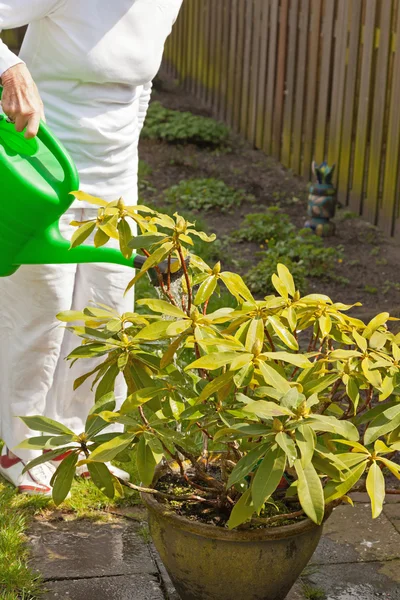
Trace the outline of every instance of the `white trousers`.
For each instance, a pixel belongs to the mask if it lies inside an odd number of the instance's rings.
[[[90,304],[99,302],[113,307],[120,313],[133,310],[133,291],[124,296],[124,292],[128,283],[134,275],[133,269],[113,264],[97,263],[93,264],[79,264],[22,266],[11,276],[0,279],[0,437],[12,451],[24,460],[31,460],[39,453],[14,447],[26,438],[41,434],[29,430],[17,416],[43,415],[61,422],[78,434],[83,431],[85,419],[94,401],[94,394],[90,389],[90,380],[73,392],[73,384],[75,379],[95,366],[96,362],[88,359],[78,360],[71,369],[65,358],[82,340],[67,330],[55,315],[64,310],[81,310]],[[70,221],[91,218],[98,213],[96,209],[71,208],[60,220],[60,229],[65,238],[70,238],[75,229],[69,225]],[[117,401],[121,403],[127,397],[123,376],[118,375],[116,390]]]

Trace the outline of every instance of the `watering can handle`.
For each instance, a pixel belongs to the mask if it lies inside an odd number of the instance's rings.
[[[50,131],[48,127],[41,120],[39,127],[37,137],[47,148],[54,156],[59,163],[64,173],[64,178],[63,185],[66,189],[67,193],[75,191],[79,188],[79,178],[75,164],[65,149],[57,139]],[[3,89],[0,85],[0,101]]]

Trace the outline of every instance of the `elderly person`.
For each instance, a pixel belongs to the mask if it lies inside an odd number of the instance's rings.
[[[151,83],[160,65],[164,44],[178,15],[183,0],[0,0],[0,30],[30,24],[18,58],[0,40],[0,75],[3,88],[2,109],[15,124],[17,131],[25,131],[26,137],[34,137],[43,118],[69,151],[77,166],[83,191],[110,201],[122,196],[129,205],[137,202],[138,141],[150,98]],[[133,296],[122,294],[133,273],[129,269],[107,264],[23,266],[13,276],[0,279],[1,316],[0,327],[0,437],[4,442],[0,464],[0,473],[22,492],[51,494],[50,481],[56,467],[51,462],[35,467],[23,475],[24,464],[38,454],[33,451],[15,448],[20,442],[32,434],[17,416],[41,414],[59,421],[78,433],[84,430],[84,420],[94,400],[87,384],[73,391],[73,382],[82,372],[79,364],[70,369],[64,359],[76,345],[75,337],[60,326],[54,316],[64,309],[81,309],[90,303],[100,302],[112,306],[120,313],[132,310]],[[92,217],[94,208],[75,202],[59,224],[64,236],[71,235],[70,222]],[[120,380],[116,387],[117,401],[122,402],[126,391]]]

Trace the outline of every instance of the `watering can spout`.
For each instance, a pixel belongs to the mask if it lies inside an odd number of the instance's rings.
[[[104,262],[117,264],[130,267],[139,267],[141,261],[135,260],[136,254],[128,259],[121,254],[120,250],[106,247],[97,248],[93,246],[84,245],[73,248],[70,247],[70,242],[63,237],[60,232],[58,227],[58,223],[53,223],[43,232],[37,237],[31,239],[23,248],[16,258],[15,265],[46,264],[87,263]]]

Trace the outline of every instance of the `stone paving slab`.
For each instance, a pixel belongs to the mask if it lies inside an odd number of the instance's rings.
[[[385,513],[375,520],[371,519],[371,508],[369,504],[357,503],[354,508],[349,505],[342,505],[336,508],[333,514],[325,524],[323,537],[312,559],[311,564],[356,563],[367,561],[384,561],[400,558],[400,538],[398,532]],[[386,510],[395,509],[399,512],[400,504],[387,505]]]
[[[77,577],[82,578],[99,576],[126,575],[151,573],[155,574],[157,570],[151,558],[148,547],[138,532],[140,526],[134,522],[126,521],[107,523],[93,523],[89,521],[74,521],[70,522],[57,522],[37,523],[31,528],[29,537],[33,555],[32,566],[40,571],[45,579],[64,579]]]
[[[45,596],[47,600],[160,600],[166,600],[158,581],[154,576],[137,575],[129,576],[90,578],[76,580],[72,579],[47,583],[48,591]]]
[[[303,577],[309,586],[309,590],[315,592],[320,591],[325,593],[324,600],[400,600],[400,560],[383,563],[377,562],[354,563],[345,565],[333,564],[320,566],[315,569],[306,569],[307,574]],[[288,600],[292,600],[289,595]]]

